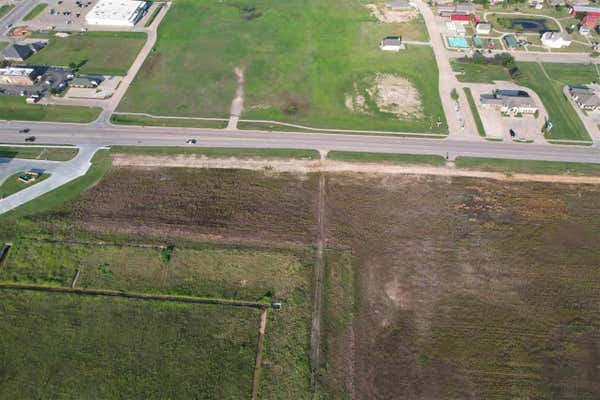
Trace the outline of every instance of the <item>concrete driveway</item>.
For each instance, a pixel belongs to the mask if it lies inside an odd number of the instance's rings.
[[[85,174],[91,165],[91,159],[95,153],[100,148],[97,146],[80,146],[78,155],[70,161],[64,162],[56,162],[18,159],[0,159],[0,182],[2,182],[8,177],[18,172],[32,168],[42,168],[52,175],[49,178],[32,186],[18,192],[4,199],[0,199],[0,215],[13,209],[57,188]]]

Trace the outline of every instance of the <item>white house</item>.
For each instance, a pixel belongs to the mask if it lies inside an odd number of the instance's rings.
[[[405,49],[405,45],[403,44],[400,36],[387,36],[389,37],[385,37],[380,43],[379,46],[381,50],[388,51],[399,51]]]
[[[133,27],[144,14],[150,4],[145,1],[123,0],[100,0],[85,16],[86,23],[89,25],[116,26],[125,27]]]
[[[485,35],[489,35],[491,32],[491,24],[487,23],[478,23],[476,27],[476,33],[478,34]]]
[[[572,43],[572,39],[568,34],[560,32],[546,32],[542,35],[541,40],[543,46],[550,48],[559,48],[568,47]]]

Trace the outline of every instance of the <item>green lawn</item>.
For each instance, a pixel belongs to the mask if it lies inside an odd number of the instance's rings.
[[[462,157],[457,157],[456,162],[456,167],[460,168],[487,171],[509,173],[551,174],[562,175],[600,175],[600,164],[579,163],[524,160],[497,159],[491,158]]]
[[[15,6],[10,4],[5,4],[1,6],[0,7],[0,19],[7,15]],[[0,48],[2,47],[1,45]]]
[[[186,127],[205,128],[224,129],[227,125],[227,121],[196,120],[165,118],[153,118],[145,116],[133,115],[114,114],[110,117],[113,124],[130,125],[161,126]]]
[[[24,17],[23,16],[23,21],[27,21],[32,20],[38,16],[41,12],[45,10],[48,5],[49,4],[43,3],[41,3],[37,5]]]
[[[0,290],[0,354],[2,398],[146,398],[242,399],[250,397],[258,331],[258,310],[243,308],[137,300],[131,299],[83,296],[25,291]]]
[[[65,66],[74,65],[80,66],[80,73],[124,76],[133,62],[146,40],[146,34],[137,32],[81,32],[72,34],[65,38],[53,36],[49,37],[50,42],[44,49],[27,60],[28,64],[49,65],[61,65]]]
[[[113,146],[111,150],[114,153],[139,154],[156,155],[164,155],[187,154],[203,155],[209,157],[229,157],[248,158],[253,157],[272,158],[319,159],[319,152],[315,150],[291,149],[265,149],[243,148],[229,148],[175,147],[155,147],[133,146]]]
[[[520,62],[517,64],[522,74],[518,80],[519,84],[533,89],[541,99],[548,113],[553,129],[544,136],[548,139],[591,140],[584,126],[569,100],[563,95],[563,86],[570,84],[588,84],[599,79],[594,66],[579,64],[554,64],[546,63],[542,65],[551,79],[547,79],[539,64]]]
[[[10,96],[0,96],[0,119],[9,120],[18,120],[56,122],[66,122],[87,123],[96,119],[102,110],[97,107],[69,106],[30,104],[26,104],[24,97]]]
[[[490,64],[486,65],[469,63],[462,63],[458,61],[454,61],[450,64],[455,72],[464,72],[464,74],[458,74],[457,79],[462,82],[485,83],[493,83],[493,81],[504,80],[510,82],[511,78],[507,70],[503,66]]]
[[[478,132],[481,137],[485,137],[486,135],[485,129],[483,125],[482,121],[477,108],[471,92],[470,88],[463,88],[470,107],[473,116],[477,127]]]
[[[34,182],[28,183],[21,182],[18,178],[26,171],[23,171],[18,173],[7,178],[0,186],[0,199],[5,198],[17,192],[33,185],[42,181],[46,179],[51,175],[47,174],[41,174]]]
[[[330,151],[327,156],[328,159],[343,161],[358,162],[372,162],[377,163],[379,162],[405,164],[427,164],[439,166],[444,165],[446,161],[445,161],[444,157],[435,155],[418,155],[406,154],[384,153],[356,152],[346,151]]]
[[[438,72],[431,48],[426,46],[411,46],[399,53],[381,52],[377,46],[382,37],[393,33],[393,24],[380,24],[373,21],[367,9],[360,2],[303,0],[223,3],[204,0],[180,0],[173,5],[161,23],[157,43],[118,109],[124,112],[146,112],[157,115],[213,117],[227,117],[237,84],[233,68],[242,67],[245,71],[245,111],[241,118],[275,120],[322,128],[362,129],[438,133],[447,131],[438,91]],[[395,115],[379,111],[372,98],[367,99],[364,112],[351,112],[345,105],[346,97],[356,93],[366,93],[377,73],[396,75],[408,79],[421,94],[422,116],[409,115],[400,120]],[[438,117],[444,122],[437,128]]]
[[[9,158],[32,159],[54,161],[69,161],[77,155],[79,150],[76,148],[62,148],[26,146],[20,147],[0,146],[0,157]]]
[[[492,13],[487,16],[488,21],[497,29],[503,32],[515,32],[522,31],[522,29],[514,27],[506,27],[502,25],[498,22],[499,19],[503,19],[509,21],[514,19],[519,20],[532,20],[545,19],[545,29],[550,30],[559,31],[559,26],[552,20],[547,18],[541,17],[534,15],[516,15],[504,14],[498,11],[498,14]]]

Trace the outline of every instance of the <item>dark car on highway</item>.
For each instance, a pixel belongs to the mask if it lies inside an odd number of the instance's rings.
[[[25,141],[28,142],[33,142],[37,139],[36,138],[35,136],[32,136],[25,138]]]
[[[28,128],[23,129],[19,130],[19,133],[29,133],[30,131],[30,129]]]

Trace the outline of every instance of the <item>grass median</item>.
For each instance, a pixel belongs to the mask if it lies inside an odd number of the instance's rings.
[[[28,21],[32,20],[38,16],[40,14],[47,8],[48,4],[44,3],[40,3],[35,6],[28,14],[23,17],[23,21]]]
[[[478,132],[481,137],[486,137],[485,129],[476,105],[471,92],[470,88],[464,88],[465,95],[469,104],[471,111],[477,127]]]
[[[35,160],[58,161],[68,161],[72,159],[77,155],[79,150],[76,148],[61,148],[45,147],[23,146],[16,147],[4,146],[0,146],[0,158],[37,159]]]
[[[167,127],[182,127],[201,128],[222,129],[227,126],[227,121],[211,120],[207,120],[168,118],[159,118],[137,115],[114,114],[110,117],[113,124],[126,125],[152,126]]]
[[[404,164],[425,164],[439,166],[444,165],[446,161],[443,156],[433,155],[420,155],[406,154],[384,153],[361,152],[341,151],[330,151],[327,156],[328,159],[341,161],[356,162],[383,163]]]
[[[456,168],[495,172],[500,172],[509,174],[514,173],[537,174],[588,176],[596,176],[600,175],[600,164],[582,163],[545,161],[522,160],[467,157],[457,157],[456,162]]]

